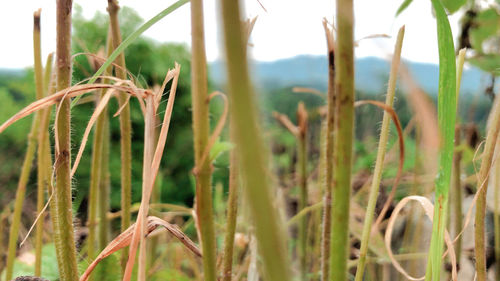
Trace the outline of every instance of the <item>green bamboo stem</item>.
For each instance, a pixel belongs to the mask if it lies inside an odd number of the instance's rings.
[[[99,190],[98,198],[99,204],[99,229],[98,250],[100,251],[105,248],[108,244],[109,236],[109,219],[107,218],[107,214],[109,210],[110,183],[109,164],[110,137],[109,126],[109,119],[108,115],[103,115],[104,119],[103,141],[103,145],[101,159],[101,168]]]
[[[54,193],[55,197],[52,201],[56,213],[51,216],[53,220],[55,244],[60,278],[61,281],[74,281],[78,279],[78,271],[76,259],[76,250],[74,238],[71,189],[71,138],[70,99],[62,99],[58,106],[58,115],[56,125],[56,140],[55,165],[56,185]],[[72,0],[57,0],[57,41],[56,56],[57,90],[61,91],[71,86],[71,22]]]
[[[40,122],[40,114],[36,112],[28,138],[27,149],[22,167],[17,189],[12,222],[9,231],[9,236],[6,267],[6,280],[10,280],[12,279],[14,260],[16,256],[19,230],[21,219],[22,209],[25,197],[26,187],[32,167],[32,164],[36,151],[38,130]],[[40,34],[40,10],[34,13],[34,29],[33,36],[35,67],[36,100],[43,97],[43,69],[41,59]]]
[[[486,263],[485,236],[486,197],[488,185],[489,172],[491,168],[494,153],[500,129],[500,98],[496,97],[488,122],[489,126],[480,169],[479,173],[477,189],[479,193],[476,204],[475,223],[475,255],[476,261],[477,281],[487,281]]]
[[[331,217],[332,223],[330,253],[330,280],[346,280],[347,276],[347,265],[349,245],[349,214],[351,185],[352,155],[352,151],[354,124],[354,78],[353,25],[354,21],[353,6],[353,0],[336,0],[337,14],[337,32],[335,68],[336,72],[335,83],[335,89],[337,97],[336,104],[336,117],[335,124],[337,133],[334,150],[334,165],[333,180],[335,184],[332,194],[332,208]]]
[[[307,112],[303,103],[301,102],[298,107],[297,113],[298,127],[299,131],[297,137],[298,142],[297,153],[298,156],[297,163],[298,178],[300,191],[298,210],[302,210],[307,207],[308,203],[307,176],[307,136]],[[300,271],[302,280],[306,280],[307,270],[307,230],[308,216],[303,216],[299,224],[298,239],[298,251],[300,262]]]
[[[232,273],[233,255],[235,234],[237,218],[238,202],[238,164],[236,154],[233,148],[230,153],[229,180],[229,192],[227,204],[227,219],[225,232],[222,268],[223,277],[222,278],[223,281],[232,281]],[[230,127],[231,140],[234,142],[235,127],[231,122]]]
[[[331,206],[333,183],[333,174],[334,158],[333,158],[335,127],[335,108],[336,104],[335,83],[335,57],[334,40],[332,31],[327,26],[327,24],[324,20],[324,26],[326,34],[328,55],[328,71],[327,108],[325,142],[325,154],[322,159],[325,163],[323,172],[325,175],[324,187],[322,229],[321,248],[321,280],[325,281],[329,280],[329,270],[331,227]]]
[[[381,182],[387,145],[389,134],[389,127],[391,118],[388,112],[384,112],[381,130],[378,147],[377,157],[375,165],[373,178],[370,189],[368,203],[365,216],[365,220],[363,228],[359,258],[356,274],[355,281],[362,281],[363,279],[371,231],[376,204]],[[387,91],[385,105],[393,107],[398,72],[404,35],[404,25],[399,31],[394,52]]]
[[[264,274],[267,280],[292,280],[289,269],[289,264],[286,249],[286,239],[277,211],[273,206],[272,186],[268,182],[266,164],[267,154],[260,136],[260,130],[257,124],[257,116],[255,98],[250,81],[246,51],[246,36],[243,32],[241,17],[240,1],[230,0],[221,0],[225,53],[225,58],[227,63],[228,87],[230,100],[231,120],[234,124],[235,131],[236,151],[246,198],[252,218],[258,246],[264,268]]]
[[[122,212],[121,229],[122,232],[126,230],[131,224],[131,214],[130,210],[131,202],[131,159],[132,155],[131,148],[131,133],[130,108],[127,103],[121,112],[120,117],[120,127],[121,137],[120,141],[121,149],[121,208]],[[110,22],[113,45],[114,50],[118,48],[122,42],[122,39],[119,25],[118,16],[119,6],[117,0],[108,0],[108,12],[110,16]],[[118,55],[115,62],[119,67],[115,69],[117,77],[121,79],[126,79],[127,75],[125,69],[126,66],[123,52]],[[125,248],[122,252],[122,268],[124,269],[127,261],[128,253],[128,248]],[[127,99],[126,93],[120,93],[119,98],[119,103],[120,107],[123,106]]]
[[[200,231],[203,256],[204,279],[208,281],[216,281],[216,249],[213,217],[211,175],[212,171],[209,161],[202,163],[204,151],[207,145],[209,136],[209,113],[207,83],[207,68],[204,37],[203,8],[203,4],[202,0],[193,0],[191,3],[191,14],[192,54],[191,66],[192,96],[192,109],[193,129],[195,160],[195,166],[198,168],[195,175],[196,179],[196,189],[195,206],[198,222],[198,226]]]

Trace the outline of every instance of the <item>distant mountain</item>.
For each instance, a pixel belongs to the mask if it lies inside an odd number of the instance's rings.
[[[251,66],[252,70],[252,77],[257,87],[265,89],[292,86],[303,86],[314,87],[325,92],[327,81],[327,60],[325,56],[314,56],[302,55],[296,57],[269,62],[253,62]],[[380,58],[372,57],[356,59],[355,64],[355,68],[356,90],[372,93],[383,93],[385,90],[390,69],[390,62]],[[438,90],[438,84],[439,70],[438,65],[406,61],[411,73],[421,87],[430,94],[436,94]],[[463,73],[462,84],[461,88],[463,93],[474,93],[485,88],[485,83],[490,80],[487,74],[475,68],[466,68]],[[223,62],[218,61],[210,64],[210,75],[216,84],[223,84],[225,79]]]

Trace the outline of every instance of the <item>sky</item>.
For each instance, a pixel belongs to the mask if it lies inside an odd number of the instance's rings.
[[[323,18],[334,21],[335,0],[259,0],[243,0],[245,4],[245,13],[248,18],[258,16],[250,41],[253,45],[250,51],[253,59],[261,61],[271,61],[305,54],[314,55],[322,55],[326,53],[326,43],[322,23]],[[386,57],[392,53],[397,32],[402,25],[406,26],[402,55],[404,59],[420,62],[437,63],[438,57],[436,27],[431,8],[431,1],[414,1],[409,8],[398,17],[394,17],[396,10],[403,0],[354,0],[355,26],[355,40],[376,34],[386,34],[392,38],[365,39],[360,41],[355,51],[356,57],[364,57],[369,56]],[[21,68],[33,65],[32,36],[33,12],[42,7],[42,53],[44,57],[49,53],[55,51],[56,26],[55,13],[56,0],[18,0],[16,1],[4,1],[0,6],[0,36],[2,43],[0,47],[0,68]],[[146,36],[161,42],[181,42],[190,45],[190,9],[188,3],[165,18],[145,32]],[[218,0],[204,0],[206,49],[208,61],[214,61],[221,58],[221,35],[219,31],[220,22]],[[175,0],[121,0],[119,5],[134,8],[144,20],[148,20],[162,10],[172,4]],[[80,5],[86,18],[91,18],[97,10],[106,14],[107,0],[74,0],[74,3]],[[449,17],[455,39],[459,29],[459,12]]]

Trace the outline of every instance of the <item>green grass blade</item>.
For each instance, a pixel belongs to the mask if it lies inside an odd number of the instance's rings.
[[[189,2],[189,0],[179,0],[167,8],[163,10],[155,16],[141,26],[124,40],[113,52],[108,58],[90,79],[88,82],[88,84],[94,83],[97,79],[128,46],[132,43],[143,33],[159,21],[185,4]],[[77,96],[72,102],[71,106],[73,107],[77,103],[81,96]]]
[[[440,274],[446,217],[453,159],[456,113],[456,71],[455,54],[452,34],[449,22],[444,8],[440,0],[432,0],[432,4],[436,13],[439,52],[439,76],[438,99],[438,121],[441,137],[441,143],[439,157],[439,168],[437,177],[435,183],[435,202],[434,215],[430,253],[430,263],[431,267],[427,268],[426,279],[432,276],[432,280],[440,280]]]

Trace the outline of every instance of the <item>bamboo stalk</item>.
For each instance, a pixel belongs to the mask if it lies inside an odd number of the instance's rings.
[[[325,19],[323,22],[327,41],[328,59],[328,89],[327,104],[325,152],[324,159],[322,159],[325,163],[324,168],[325,178],[324,195],[323,199],[324,205],[323,210],[321,248],[321,280],[324,281],[329,280],[329,268],[331,229],[331,206],[333,183],[333,172],[334,160],[333,156],[335,128],[335,107],[336,103],[335,84],[335,53],[333,33],[328,27]]]
[[[221,6],[223,23],[225,53],[227,66],[229,97],[230,95],[231,122],[234,122],[237,159],[242,173],[242,184],[252,217],[259,250],[264,268],[264,274],[267,280],[291,280],[286,249],[286,239],[277,211],[273,206],[273,198],[266,172],[266,154],[257,123],[257,117],[252,87],[250,82],[246,50],[246,36],[243,31],[241,17],[240,1],[230,0],[221,0]]]
[[[207,68],[204,37],[203,8],[203,4],[202,0],[193,0],[191,3],[191,19],[192,49],[191,71],[192,91],[192,109],[193,129],[195,160],[195,166],[198,167],[195,175],[196,181],[195,209],[198,221],[198,227],[201,235],[200,239],[202,244],[203,258],[204,279],[208,281],[216,281],[216,249],[213,216],[212,198],[211,175],[212,171],[210,161],[203,161],[203,153],[208,143],[209,133],[209,111],[207,89]]]
[[[55,165],[56,185],[54,193],[55,197],[52,201],[56,213],[51,216],[53,220],[56,253],[61,281],[73,281],[78,279],[78,271],[76,259],[76,249],[74,239],[71,188],[71,137],[70,100],[67,98],[60,101],[58,108],[58,114],[56,124],[56,138]],[[57,90],[61,91],[71,86],[71,22],[72,0],[57,0],[57,41],[56,56]]]
[[[33,119],[31,130],[28,136],[27,149],[22,167],[17,189],[12,222],[9,231],[9,235],[6,268],[6,280],[12,279],[14,261],[17,250],[17,244],[23,204],[25,199],[26,187],[32,167],[32,164],[36,151],[38,130],[40,122],[40,114],[36,113]],[[36,94],[36,99],[43,97],[43,69],[41,59],[40,28],[40,10],[34,13],[34,28],[33,33],[34,55]]]
[[[124,105],[127,99],[126,93],[119,93],[119,103],[120,107],[124,106],[120,115],[120,128],[121,138],[120,140],[121,152],[121,211],[122,209],[121,232],[125,231],[131,224],[131,214],[130,210],[131,202],[131,165],[132,161],[131,142],[131,133],[130,108],[128,104]],[[119,6],[117,0],[108,0],[108,12],[110,16],[110,22],[113,46],[113,49],[117,49],[122,42],[122,39],[119,25],[118,16]],[[115,69],[117,77],[121,79],[126,79],[125,67],[126,67],[124,55],[122,51],[118,56],[115,62],[119,67]],[[121,263],[124,271],[127,260],[128,247],[122,251]]]
[[[365,220],[363,228],[359,258],[356,274],[355,281],[362,281],[363,279],[369,242],[375,209],[381,181],[389,133],[390,118],[391,118],[388,112],[384,112],[381,130],[378,147],[376,163],[375,162],[374,174],[370,189],[368,203],[365,215]],[[391,68],[385,104],[392,108],[394,101],[397,77],[401,54],[402,46],[404,35],[404,26],[399,30],[394,53]]]
[[[492,165],[493,157],[500,129],[500,98],[496,97],[488,122],[489,126],[487,134],[483,157],[479,173],[477,189],[479,193],[476,204],[475,225],[475,252],[477,276],[477,281],[486,281],[487,279],[486,264],[485,235],[486,198],[488,183],[489,173]]]
[[[354,124],[354,73],[353,26],[354,20],[352,0],[336,0],[337,14],[337,32],[335,70],[335,91],[337,96],[336,105],[336,117],[335,124],[337,133],[335,142],[334,153],[334,164],[333,181],[335,184],[332,194],[332,208],[331,217],[332,223],[330,253],[330,280],[346,280],[347,276],[347,265],[349,245],[349,213],[351,185],[352,151]]]
[[[227,206],[227,219],[225,233],[222,267],[223,277],[222,281],[232,281],[232,273],[233,255],[235,234],[237,218],[238,202],[238,174],[239,176],[238,168],[238,164],[235,150],[233,148],[230,153],[229,180],[229,192]],[[234,124],[230,123],[230,129],[231,139],[234,143],[235,135],[234,137],[235,131]]]

